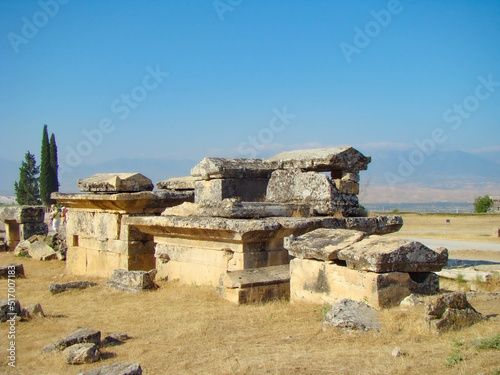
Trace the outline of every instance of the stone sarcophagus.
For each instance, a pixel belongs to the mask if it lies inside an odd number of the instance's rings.
[[[0,207],[0,220],[4,223],[6,232],[5,237],[5,241],[10,250],[14,250],[17,245],[22,241],[27,239],[34,235],[47,235],[48,231],[48,225],[44,222],[45,214],[45,208],[41,206],[8,206],[4,207]]]
[[[159,215],[165,208],[193,200],[193,192],[172,192],[166,191],[152,192],[153,186],[150,180],[139,174],[100,174],[84,180],[79,180],[78,184],[86,193],[75,194],[53,193],[51,197],[68,209],[67,217],[66,238],[68,248],[66,258],[66,265],[69,273],[77,275],[88,275],[102,277],[110,277],[115,269],[136,270],[148,271],[155,268],[154,243],[151,236],[125,224],[124,219],[132,216]]]

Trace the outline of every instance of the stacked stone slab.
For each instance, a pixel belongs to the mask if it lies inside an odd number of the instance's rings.
[[[10,250],[14,250],[15,248],[21,241],[26,240],[34,235],[47,235],[48,231],[48,225],[44,222],[45,212],[44,207],[38,206],[9,206],[5,207],[0,207],[0,220],[4,223],[6,232],[5,235],[5,241]]]
[[[383,308],[399,305],[402,299],[411,294],[436,294],[439,290],[439,278],[434,272],[439,271],[447,264],[448,254],[446,249],[440,248],[435,251],[418,242],[376,235],[369,236],[364,232],[353,230],[331,229],[318,229],[298,237],[285,238],[285,246],[295,258],[290,262],[291,288],[291,300],[318,303],[332,303],[345,298],[365,302],[376,308]]]
[[[331,148],[292,151],[280,153],[268,159],[205,158],[190,171],[194,182],[195,202],[200,203],[208,201],[221,201],[226,198],[236,198],[242,201],[309,204],[315,215],[329,215],[340,214],[345,217],[354,217],[359,215],[359,204],[357,196],[359,192],[359,172],[366,169],[371,160],[352,147],[337,147]],[[323,173],[328,172],[329,176]]]
[[[176,207],[157,217],[126,217],[123,224],[136,228],[142,232],[154,236],[157,274],[159,278],[179,281],[189,284],[219,285],[220,275],[227,272],[288,264],[290,260],[289,252],[283,247],[283,239],[291,235],[298,236],[318,228],[350,228],[354,225],[367,233],[387,233],[399,230],[402,224],[401,217],[358,218],[354,222],[352,218],[332,217],[255,217],[240,218],[208,216],[197,216],[196,212],[191,216],[182,216],[170,214]]]
[[[256,202],[265,200],[267,187],[271,174],[273,170],[272,166],[261,159],[243,159],[221,158],[205,158],[191,170],[191,175],[194,179],[195,197],[195,203],[200,203],[208,201],[212,201],[219,202],[226,198],[236,198],[242,201],[252,201]]]
[[[299,150],[280,153],[266,160],[266,164],[272,166],[274,170],[271,175],[266,194],[266,199],[270,201],[284,203],[300,202],[310,204],[316,215],[329,215],[340,214],[345,217],[354,217],[359,216],[359,204],[357,194],[359,194],[359,172],[366,169],[371,160],[352,147],[338,147],[332,148],[305,150]],[[329,172],[330,176],[320,173]]]
[[[53,193],[52,198],[62,205],[68,208],[66,232],[68,248],[66,258],[67,269],[71,274],[110,277],[115,269],[136,270],[148,271],[155,268],[154,244],[151,236],[125,224],[124,219],[128,217],[159,215],[165,208],[188,202],[193,201],[193,192],[177,192],[169,191],[153,192],[152,181],[138,173],[112,173],[108,174],[98,174],[86,179],[78,180],[78,185],[83,193],[75,194]]]

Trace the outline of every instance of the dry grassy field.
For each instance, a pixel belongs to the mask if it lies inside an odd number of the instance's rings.
[[[175,282],[159,282],[161,288],[155,291],[139,294],[119,292],[103,286],[51,295],[48,290],[49,282],[66,282],[84,279],[66,275],[63,261],[40,262],[24,258],[15,258],[11,253],[1,253],[0,265],[21,261],[24,265],[27,278],[17,280],[16,295],[23,305],[35,302],[41,303],[47,317],[18,323],[16,327],[17,363],[16,369],[8,368],[5,353],[0,360],[0,374],[74,374],[107,364],[133,362],[140,362],[145,374],[409,374],[500,374],[500,351],[493,349],[478,350],[472,343],[476,340],[490,338],[500,334],[500,294],[480,293],[469,300],[477,310],[492,317],[487,321],[457,332],[435,335],[426,331],[423,316],[423,306],[382,310],[379,317],[383,325],[380,332],[360,333],[346,333],[333,328],[322,330],[321,321],[326,307],[306,304],[290,304],[286,301],[254,306],[236,306],[217,297],[213,287],[182,286]],[[40,353],[40,349],[82,327],[100,330],[105,335],[122,332],[134,337],[123,345],[103,349],[103,358],[100,362],[87,365],[71,366],[64,363],[60,354]],[[0,327],[0,334],[3,353],[7,346],[7,326],[4,322]],[[6,299],[7,280],[0,280],[0,294]],[[397,345],[406,354],[400,357],[392,357],[391,352]],[[450,290],[464,286],[452,281],[441,285]],[[500,292],[497,285],[481,285],[490,292]]]
[[[500,228],[500,215],[480,214],[397,214],[402,216],[404,221],[404,225],[400,232],[394,235],[401,236],[407,236],[438,239],[458,240],[467,241],[496,243],[500,244],[500,238],[492,236],[495,228]],[[447,224],[446,220],[451,220]]]

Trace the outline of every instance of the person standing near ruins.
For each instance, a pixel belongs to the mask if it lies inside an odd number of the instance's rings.
[[[52,223],[52,228],[57,234],[58,232],[60,227],[61,219],[61,212],[59,208],[54,204],[50,206],[52,207],[51,208],[50,216]]]

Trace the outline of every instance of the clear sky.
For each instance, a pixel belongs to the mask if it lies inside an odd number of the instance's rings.
[[[294,148],[306,148],[333,145],[352,145],[358,148],[405,146],[440,135],[437,147],[443,150],[500,149],[500,1],[351,1],[292,1],[225,0],[215,1],[97,1],[63,0],[20,1],[0,0],[0,158],[21,162],[27,149],[39,156],[43,123],[57,136],[60,165],[73,167],[119,158],[185,158],[198,160],[205,156],[252,157]]]

